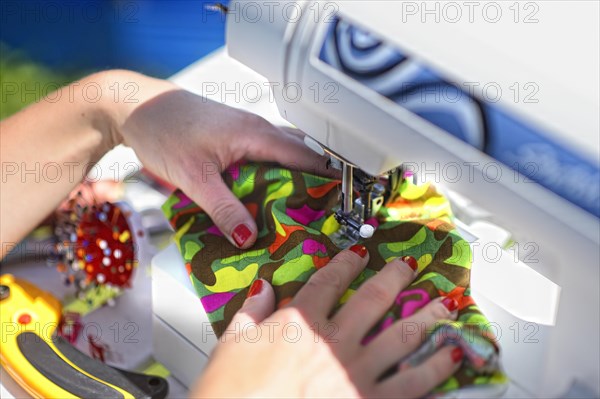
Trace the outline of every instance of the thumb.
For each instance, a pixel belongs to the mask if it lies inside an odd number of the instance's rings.
[[[191,185],[190,196],[209,216],[213,222],[232,244],[239,248],[246,249],[253,245],[256,240],[257,234],[257,229],[255,221],[246,208],[230,190],[225,183],[217,169],[212,173],[203,173],[200,182],[193,182]]]
[[[275,295],[272,287],[265,279],[257,279],[252,284],[248,292],[247,297],[243,305],[233,318],[232,322],[245,323],[260,323],[274,312],[275,308]]]

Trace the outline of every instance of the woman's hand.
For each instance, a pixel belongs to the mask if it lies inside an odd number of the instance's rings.
[[[127,71],[116,70],[97,73],[51,93],[45,98],[1,122],[2,200],[0,211],[2,245],[1,256],[50,214],[79,183],[93,165],[109,150],[121,143],[131,146],[145,166],[159,176],[182,189],[205,210],[224,234],[238,247],[247,248],[253,244],[257,234],[255,222],[246,209],[232,194],[221,179],[221,172],[236,161],[243,159],[278,162],[286,166],[322,174],[326,172],[326,161],[303,144],[302,135],[291,129],[278,129],[258,116],[210,101],[181,89],[170,82]],[[111,174],[108,170],[101,175]]]
[[[459,347],[444,347],[418,367],[401,369],[380,381],[382,374],[399,363],[401,359],[415,350],[424,339],[426,330],[442,319],[456,319],[453,303],[445,305],[441,298],[436,299],[412,316],[396,322],[365,345],[360,342],[392,304],[397,294],[409,285],[417,274],[406,264],[398,259],[389,263],[375,276],[367,281],[332,318],[328,316],[349,285],[367,265],[369,256],[364,246],[356,245],[348,250],[342,251],[326,266],[316,272],[288,306],[274,313],[275,297],[271,286],[262,279],[252,287],[248,298],[223,335],[192,395],[202,397],[392,397],[412,398],[422,397],[455,372],[462,362],[463,354]]]
[[[201,97],[173,86],[171,90],[165,91],[138,106],[121,120],[117,130],[124,143],[133,148],[145,167],[181,189],[204,209],[225,236],[235,245],[241,248],[248,248],[256,241],[257,228],[253,217],[223,182],[221,174],[228,166],[242,159],[277,162],[287,167],[324,174],[327,159],[319,156],[304,145],[302,135],[290,129],[279,129],[260,117]],[[161,85],[170,83],[160,81]]]

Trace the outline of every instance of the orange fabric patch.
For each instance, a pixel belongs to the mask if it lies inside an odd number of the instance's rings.
[[[258,205],[255,203],[248,203],[246,204],[245,204],[247,209],[254,219],[258,218],[257,217],[258,211]]]
[[[268,250],[270,254],[272,254],[283,245],[294,231],[303,230],[303,227],[298,225],[294,226],[289,226],[281,223],[281,226],[287,235],[283,236],[277,233],[274,242],[269,246]]]
[[[438,227],[446,223],[444,221],[440,219],[435,219],[426,224],[426,225],[431,231],[435,231]]]
[[[323,267],[329,263],[330,259],[330,257],[326,257],[322,258],[318,256],[314,255],[313,258],[313,262],[316,269],[319,269]]]
[[[341,183],[338,181],[333,181],[322,185],[310,188],[307,188],[307,192],[311,197],[316,198],[320,198],[324,196],[328,193],[334,188],[338,186]]]
[[[277,305],[277,309],[280,309],[287,305],[293,299],[290,297],[286,297],[288,298],[283,298],[282,301],[281,299]]]

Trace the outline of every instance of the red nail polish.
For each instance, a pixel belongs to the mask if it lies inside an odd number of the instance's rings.
[[[418,269],[418,264],[415,258],[411,256],[405,256],[400,259],[407,264],[412,270],[416,272]]]
[[[238,246],[239,247],[243,246],[245,242],[249,239],[252,234],[252,233],[248,227],[244,224],[240,224],[233,230],[232,235],[232,237],[235,242]]]
[[[258,294],[261,292],[263,285],[263,280],[261,279],[256,279],[252,284],[247,294],[247,298],[249,298]]]
[[[463,348],[457,347],[452,350],[451,355],[452,360],[454,363],[458,363],[461,362],[464,356]]]
[[[366,247],[364,245],[356,244],[349,248],[349,250],[357,254],[362,258],[365,258],[368,252]]]
[[[442,301],[442,304],[451,312],[455,311],[458,307],[458,302],[454,299],[449,297],[445,297]]]

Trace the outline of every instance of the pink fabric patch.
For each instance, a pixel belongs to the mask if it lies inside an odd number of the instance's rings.
[[[223,234],[220,230],[216,225],[214,225],[205,230],[207,233],[218,236],[223,236]]]
[[[201,302],[206,312],[210,313],[218,309],[223,306],[232,298],[237,294],[234,292],[225,292],[221,293],[217,293],[208,295],[201,298]]]
[[[378,228],[379,226],[379,221],[374,217],[370,218],[365,221],[365,224],[368,224],[374,227],[374,228]]]
[[[397,297],[395,303],[401,306],[400,313],[401,318],[405,318],[410,316],[427,304],[431,300],[426,290],[420,289],[414,289],[401,292]],[[408,296],[412,296],[415,295],[420,295],[420,299],[410,299],[404,302],[403,303],[402,299]]]
[[[184,208],[192,203],[192,200],[186,195],[182,192],[181,191],[178,197],[179,197],[179,202],[173,205],[173,208],[176,209]]]
[[[303,242],[302,249],[303,253],[309,255],[311,255],[316,253],[320,251],[321,253],[326,254],[327,254],[327,249],[325,245],[316,241],[316,240],[311,239],[307,239]]]
[[[321,218],[325,214],[325,210],[318,211],[314,210],[306,205],[303,205],[303,207],[298,209],[292,209],[290,208],[286,209],[286,214],[292,218],[295,221],[301,224],[306,225],[316,220]]]
[[[226,172],[230,174],[234,180],[235,180],[239,179],[240,173],[240,163],[235,163],[229,167]]]

